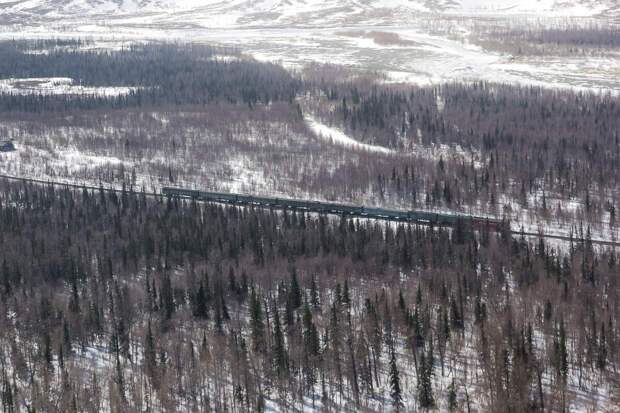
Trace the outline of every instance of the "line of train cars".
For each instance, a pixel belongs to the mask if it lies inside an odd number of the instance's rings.
[[[242,205],[254,205],[267,207],[297,209],[320,213],[326,213],[392,220],[439,226],[455,226],[459,221],[470,222],[474,227],[487,226],[500,230],[505,227],[510,228],[509,222],[503,220],[465,215],[454,215],[420,211],[405,211],[353,206],[349,205],[322,202],[251,196],[231,193],[219,193],[168,187],[163,187],[162,192],[164,196],[190,198],[199,200]]]

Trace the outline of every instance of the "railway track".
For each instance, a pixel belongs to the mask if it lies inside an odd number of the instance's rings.
[[[122,193],[122,189],[99,187],[90,185],[69,183],[39,179],[18,177],[0,174],[0,179],[44,185],[51,185],[76,189],[99,190],[103,190],[107,192]],[[583,242],[581,238],[567,236],[558,234],[525,232],[510,230],[510,234],[529,237],[539,237],[566,241]],[[620,247],[620,241],[592,239],[592,244],[614,247]],[[390,217],[374,216],[370,216],[355,214],[350,215],[362,218],[390,221],[403,222],[402,220]],[[204,200],[198,199],[199,202],[228,204],[226,205],[248,206],[248,204],[236,203],[225,200],[210,199]],[[255,206],[264,208],[283,209],[290,209],[285,206],[280,206],[253,204]],[[151,192],[145,192],[144,195],[150,197],[160,197],[165,196],[161,193]],[[340,212],[326,211],[308,211],[311,212],[321,212],[334,215],[342,215]],[[425,224],[421,222],[415,222],[419,224]]]
[[[576,243],[580,243],[585,241],[585,239],[578,237],[573,237],[572,239],[568,236],[556,234],[543,234],[528,232],[515,231],[511,230],[510,232],[515,235],[530,237],[538,237],[568,241],[572,241]],[[620,241],[601,240],[597,239],[591,239],[592,244],[616,247],[620,247]]]

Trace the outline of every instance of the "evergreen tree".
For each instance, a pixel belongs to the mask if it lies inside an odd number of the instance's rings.
[[[264,323],[261,304],[254,288],[252,288],[250,300],[250,325],[253,350],[261,353],[265,351],[265,342]]]
[[[435,402],[432,389],[432,358],[428,358],[422,350],[419,363],[418,384],[417,388],[418,398],[418,402],[421,407],[427,409],[435,406]]]
[[[450,313],[452,325],[453,328],[458,329],[462,329],[464,325],[463,322],[462,315],[459,309],[459,307],[456,300],[455,299],[453,295],[450,300]]]
[[[116,355],[115,380],[119,393],[120,396],[122,401],[125,401],[125,387],[122,367],[120,361],[118,354]]]
[[[291,272],[290,295],[289,299],[291,300],[292,308],[295,309],[300,308],[302,300],[302,295],[297,278],[296,270],[293,268]]]
[[[448,388],[447,402],[449,411],[453,411],[456,410],[457,406],[457,394],[456,390],[455,379],[453,378]]]
[[[288,296],[286,300],[285,315],[285,317],[286,325],[289,332],[293,326],[295,322],[294,311],[293,304],[290,296]]]
[[[49,333],[46,330],[43,334],[43,356],[47,370],[53,370],[53,359],[51,347],[51,341]]]
[[[400,384],[399,372],[397,367],[396,360],[395,352],[393,346],[390,349],[390,370],[389,374],[390,386],[391,389],[390,394],[394,408],[398,413],[403,406],[402,396]]]
[[[144,346],[144,366],[148,375],[154,380],[157,364],[157,360],[155,344],[150,321],[149,321],[145,337]]]
[[[557,372],[564,382],[566,382],[568,371],[568,354],[566,344],[566,336],[564,322],[563,317],[560,322],[559,328],[556,330],[556,334],[554,340],[555,355],[556,361],[555,361]]]
[[[208,315],[207,310],[207,299],[204,286],[202,281],[201,281],[197,292],[195,297],[194,304],[194,316],[199,318],[206,319]]]
[[[256,413],[264,413],[265,411],[265,402],[264,397],[261,393],[258,398],[257,400],[256,407]]]
[[[5,372],[3,372],[2,383],[2,401],[3,413],[15,413],[15,408],[13,398],[13,392],[11,384],[8,377]]]
[[[349,290],[348,281],[349,280],[345,279],[342,294],[342,302],[344,306],[348,308],[350,305],[350,295]]]
[[[235,273],[233,268],[232,265],[229,269],[228,277],[229,281],[229,289],[231,293],[237,294],[239,293],[239,289],[237,283]]]
[[[117,326],[117,334],[118,342],[120,353],[126,358],[130,358],[130,352],[129,354],[130,347],[130,343],[129,332],[125,326],[125,322],[123,318],[124,317],[120,317]]]
[[[597,366],[600,370],[604,370],[606,366],[607,354],[607,347],[605,331],[605,326],[604,322],[601,322],[600,334],[599,339],[597,357]]]
[[[239,287],[242,300],[244,300],[247,295],[248,289],[248,279],[246,271],[244,270],[241,275],[241,282]]]
[[[399,289],[399,300],[398,302],[399,308],[404,314],[406,311],[406,306],[402,292],[402,289]]]
[[[318,311],[320,307],[319,304],[319,300],[317,287],[315,278],[313,275],[311,280],[310,297],[312,306],[315,311]]]
[[[280,375],[287,370],[288,366],[288,357],[286,351],[283,334],[282,333],[280,320],[278,310],[275,301],[273,306],[274,330],[273,347],[272,349],[274,366],[277,374]]]
[[[308,356],[318,356],[320,352],[320,343],[318,331],[312,319],[312,315],[307,302],[305,302],[303,312],[304,340],[305,349]]]
[[[202,361],[206,360],[209,356],[209,348],[206,336],[206,332],[203,332],[203,337],[201,343],[199,356]]]
[[[162,302],[162,309],[164,312],[165,319],[169,320],[174,312],[175,308],[173,293],[171,283],[170,276],[166,273],[163,280],[162,285],[160,292],[160,298]]]
[[[63,340],[65,352],[69,355],[73,352],[72,351],[71,337],[70,337],[68,324],[65,319],[63,322]]]
[[[215,301],[214,310],[215,314],[214,317],[215,329],[217,334],[220,335],[224,334],[223,327],[222,311],[222,307],[219,303],[219,298]]]
[[[58,354],[58,364],[61,372],[64,372],[65,368],[64,361],[64,353],[62,343],[59,347]]]
[[[11,276],[9,268],[6,259],[3,259],[2,267],[2,277],[3,293],[7,296],[11,295]]]
[[[75,313],[80,313],[79,297],[77,283],[77,279],[74,275],[72,278],[72,294],[69,303],[68,308],[70,312]]]
[[[331,357],[338,384],[339,391],[342,391],[342,367],[341,358],[342,344],[340,327],[338,318],[337,303],[334,303],[331,308],[330,313],[329,336],[329,346],[331,353]]]

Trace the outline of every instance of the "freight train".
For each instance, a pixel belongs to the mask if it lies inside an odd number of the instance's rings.
[[[230,193],[219,193],[168,187],[163,187],[162,192],[164,196],[190,198],[198,200],[241,205],[251,205],[283,209],[305,210],[311,212],[344,215],[408,222],[427,225],[446,226],[456,226],[459,222],[470,223],[475,227],[484,226],[499,229],[511,229],[508,221],[468,215],[456,215],[422,211],[411,211],[393,210],[324,202],[252,196]]]

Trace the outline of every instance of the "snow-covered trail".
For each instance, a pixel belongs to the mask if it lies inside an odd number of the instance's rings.
[[[394,151],[381,146],[362,143],[350,137],[338,129],[322,123],[310,115],[304,115],[304,121],[311,131],[318,137],[336,144],[350,148],[372,152],[375,152],[387,154],[394,154]]]

